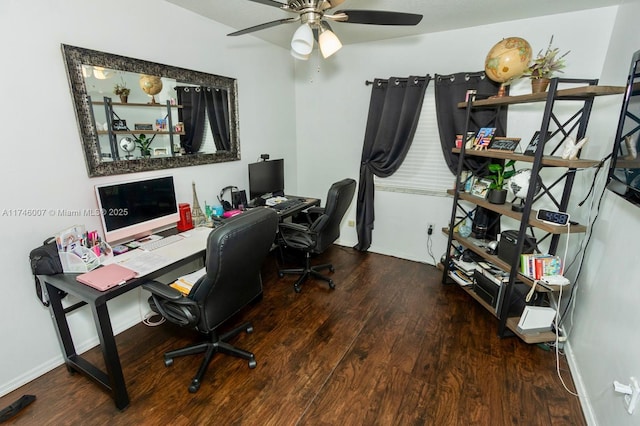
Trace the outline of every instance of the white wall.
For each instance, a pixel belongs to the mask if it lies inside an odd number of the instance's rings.
[[[0,110],[4,131],[3,141],[4,151],[0,161],[0,233],[4,242],[0,246],[3,275],[0,285],[4,297],[0,298],[0,396],[61,363],[61,353],[48,311],[36,299],[28,262],[29,251],[55,232],[80,221],[89,228],[100,229],[95,217],[77,218],[47,216],[38,218],[9,216],[10,209],[79,209],[96,207],[92,186],[100,182],[135,178],[132,174],[105,178],[88,179],[61,49],[61,43],[232,77],[238,78],[241,161],[170,170],[176,180],[179,202],[192,202],[191,182],[195,180],[200,203],[213,202],[222,187],[232,184],[246,189],[248,183],[247,166],[265,152],[288,159],[287,184],[295,189],[295,132],[289,117],[293,116],[293,66],[288,52],[252,37],[231,39],[225,36],[231,29],[163,1],[145,0],[131,1],[115,0],[105,3],[76,0],[23,2],[18,0],[3,0],[0,4],[0,38],[3,42],[3,65],[0,69],[0,79],[5,82]],[[136,291],[110,302],[114,329],[120,331],[139,321],[145,310],[145,296]],[[85,349],[98,343],[90,313],[85,307],[69,316],[78,348]],[[160,172],[149,172],[137,176],[155,175]]]
[[[630,376],[640,377],[640,333],[638,326],[637,312],[640,305],[640,268],[637,251],[640,247],[640,210],[636,207],[605,190],[601,207],[579,281],[570,347],[574,363],[571,368],[583,383],[583,407],[588,407],[594,424],[609,425],[640,425],[640,408],[632,416],[625,412],[622,395],[614,393],[612,384],[615,379],[628,385]],[[640,48],[640,35],[637,30],[637,18],[640,14],[640,3],[634,2],[620,7],[617,14],[601,77],[601,84],[625,85],[632,54]],[[598,142],[585,151],[585,156],[598,158],[598,154],[605,155],[611,151],[622,100],[594,113],[594,119],[590,128],[594,130]]]

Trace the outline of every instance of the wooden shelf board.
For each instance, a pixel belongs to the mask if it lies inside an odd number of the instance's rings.
[[[622,86],[604,86],[591,85],[565,89],[556,90],[556,100],[577,100],[590,97],[602,96],[620,94],[624,93],[626,87]],[[548,96],[547,92],[531,94],[512,96],[506,96],[499,98],[491,98],[474,101],[472,107],[483,107],[527,103],[542,102],[546,101]],[[467,102],[460,102],[456,105],[460,108],[467,108]]]
[[[484,300],[474,291],[473,292],[472,286],[460,286],[459,284],[459,286],[486,309],[490,312],[495,316],[496,316],[496,314],[495,309]]]
[[[533,163],[534,157],[515,152],[495,150],[481,150],[465,149],[465,156],[471,156],[519,161]],[[547,166],[574,168],[584,168],[593,167],[601,162],[598,160],[579,159],[575,160],[565,160],[560,157],[550,156],[544,156],[542,160],[542,165]],[[453,148],[451,152],[459,154],[461,150],[458,148]]]
[[[460,192],[459,198],[503,215],[520,221],[522,217],[522,213],[511,210],[512,203],[498,204],[493,204],[484,199],[465,192]],[[536,218],[537,210],[531,209],[529,224],[534,227],[552,234],[566,234],[568,230],[566,226],[559,226],[550,224],[537,220]],[[586,226],[582,225],[572,225],[570,228],[570,233],[582,233],[586,232]],[[446,191],[450,195],[454,195],[454,190],[452,189]]]
[[[556,337],[555,333],[551,331],[546,332],[542,332],[534,334],[523,334],[517,331],[517,327],[521,317],[511,317],[507,319],[506,325],[508,329],[512,331],[518,337],[526,343],[531,344],[543,343],[548,342],[555,341]]]
[[[631,160],[617,159],[616,162],[616,168],[638,169],[640,169],[640,158],[638,158]]]
[[[474,244],[473,240],[463,237],[454,231],[453,238],[454,239],[465,247],[482,257],[488,262],[493,264],[505,271],[510,272],[511,266],[497,256],[487,253],[485,249]],[[517,279],[532,288],[534,282],[531,278],[518,272]],[[547,286],[549,289],[539,286],[536,286],[536,291],[542,293],[553,291],[555,292],[560,290],[560,286]],[[442,231],[445,235],[448,235],[448,228],[443,228]]]
[[[161,134],[167,135],[171,134],[176,135],[184,135],[184,132],[170,132],[166,131],[146,130],[115,130],[111,132],[104,130],[98,130],[97,133],[100,134],[107,134],[111,133],[116,134],[156,134],[163,135]]]
[[[166,108],[167,106],[166,104],[156,103],[158,104],[138,103],[128,103],[112,102],[111,105],[114,106],[121,106],[144,107],[152,107],[156,108],[161,107]],[[103,101],[93,101],[92,104],[97,105],[103,105],[106,103]],[[172,108],[183,108],[183,105],[179,104],[174,105],[168,105]]]

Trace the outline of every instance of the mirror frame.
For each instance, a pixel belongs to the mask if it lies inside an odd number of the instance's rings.
[[[63,44],[62,51],[67,71],[89,177],[96,177],[191,166],[240,160],[240,155],[237,83],[236,79],[157,63]],[[187,83],[229,90],[229,106],[231,150],[212,153],[198,153],[179,156],[112,161],[101,161],[98,136],[93,117],[93,110],[89,100],[82,70],[83,64],[142,74],[148,74],[174,79],[179,83]]]

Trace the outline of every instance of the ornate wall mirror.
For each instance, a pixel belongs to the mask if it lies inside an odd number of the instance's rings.
[[[238,131],[237,83],[235,79],[62,44],[62,49],[73,98],[89,176],[94,177],[240,160]]]

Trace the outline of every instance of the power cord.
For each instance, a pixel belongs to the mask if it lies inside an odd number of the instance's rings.
[[[436,260],[434,255],[432,251],[433,242],[432,239],[433,229],[433,225],[429,225],[427,232],[427,251],[429,255],[433,261],[433,266],[437,266],[438,262]]]
[[[159,326],[165,322],[165,318],[155,312],[151,311],[144,314],[142,312],[142,303],[143,305],[142,296],[142,288],[138,286],[138,301],[139,313],[141,318],[141,322],[145,325],[151,327]],[[155,317],[159,317],[160,319],[154,320]]]

